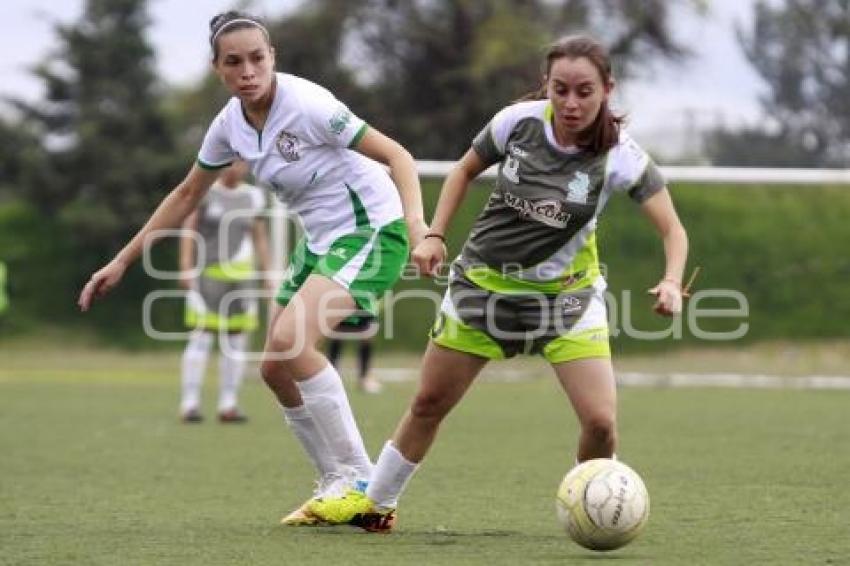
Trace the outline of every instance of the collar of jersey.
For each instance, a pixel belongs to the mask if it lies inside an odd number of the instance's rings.
[[[275,93],[269,113],[263,128],[263,131],[269,123],[271,118],[280,104],[280,100],[284,97],[284,90],[282,87],[282,73],[275,73]],[[241,117],[243,126],[255,133],[258,131],[248,120],[243,107],[241,101],[237,99],[240,111],[239,113]]]

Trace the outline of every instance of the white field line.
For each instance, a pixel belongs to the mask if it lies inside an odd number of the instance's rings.
[[[713,387],[770,389],[850,390],[850,376],[834,376],[814,375],[794,377],[754,374],[718,373],[667,373],[621,372],[617,374],[617,385],[631,387]],[[381,380],[387,382],[404,382],[418,379],[418,370],[411,368],[375,368],[375,375]],[[521,381],[530,378],[528,373],[514,369],[488,368],[482,376],[486,381],[507,382]]]

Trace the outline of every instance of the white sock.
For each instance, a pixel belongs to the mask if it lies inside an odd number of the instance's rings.
[[[323,437],[307,407],[303,405],[294,408],[282,407],[285,420],[299,441],[318,472],[320,477],[332,472],[336,472],[338,467],[328,444]]]
[[[375,465],[372,479],[367,487],[366,494],[380,508],[396,508],[401,494],[404,490],[413,474],[417,469],[419,464],[407,460],[391,442],[387,441],[384,446]]]
[[[226,333],[221,336],[219,364],[220,388],[218,411],[222,412],[237,408],[238,394],[244,373],[246,364],[245,352],[247,345],[247,335],[243,333]]]
[[[181,396],[180,411],[185,412],[191,409],[197,409],[200,404],[201,389],[212,343],[213,335],[207,332],[196,330],[191,333],[182,357],[181,366]]]
[[[332,365],[328,364],[324,369],[306,380],[297,382],[305,405],[313,416],[315,423],[328,443],[336,461],[340,464],[352,468],[356,474],[358,480],[369,480],[373,467],[352,413],[340,376]]]

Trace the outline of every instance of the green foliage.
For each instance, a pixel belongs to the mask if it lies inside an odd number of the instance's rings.
[[[145,0],[89,0],[79,21],[54,27],[61,45],[35,72],[46,86],[47,100],[34,104],[16,103],[22,114],[21,128],[10,127],[12,136],[0,136],[17,147],[2,162],[10,174],[4,181],[13,188],[0,187],[28,204],[13,201],[0,220],[0,230],[5,232],[0,253],[8,256],[11,301],[15,324],[26,325],[27,321],[76,323],[75,298],[86,277],[104,263],[141,227],[168,190],[176,184],[186,167],[174,150],[173,133],[163,112],[153,65],[153,52],[145,36],[149,23]],[[135,269],[128,274],[118,300],[86,318],[116,339],[137,335],[141,299],[153,288],[151,281]]]
[[[843,278],[850,274],[850,263],[844,260],[843,242],[850,241],[850,225],[844,220],[850,212],[850,192],[840,187],[774,187],[691,185],[676,185],[671,191],[690,240],[689,272],[697,265],[703,267],[694,290],[730,290],[742,292],[748,302],[749,318],[700,318],[694,327],[683,317],[681,339],[635,340],[623,326],[626,316],[631,329],[661,332],[671,327],[671,321],[651,313],[652,299],[645,293],[663,275],[664,261],[662,245],[650,223],[627,197],[613,198],[601,218],[598,233],[600,257],[608,273],[609,291],[619,306],[615,320],[622,332],[612,341],[615,351],[637,352],[687,345],[719,346],[771,339],[806,339],[847,336],[846,319],[850,317],[850,306],[844,298]],[[437,305],[422,299],[398,300],[392,339],[384,347],[409,349],[423,348]],[[455,257],[489,194],[489,185],[480,184],[472,187],[449,232],[449,257]],[[743,321],[750,325],[745,337],[732,342],[705,341],[694,336],[692,331],[733,332]],[[395,292],[424,287],[439,297],[445,288],[430,281],[401,281]],[[706,299],[696,305],[701,309],[735,310],[737,302],[727,299]],[[425,188],[426,209],[433,210],[438,188],[432,183]]]
[[[768,95],[762,99],[764,112],[775,127],[771,132],[748,129],[738,132],[721,131],[710,136],[709,149],[714,163],[721,165],[739,165],[841,167],[850,163],[850,77],[850,4],[845,0],[785,0],[779,3],[762,1],[755,3],[752,29],[739,31],[739,42],[752,65],[769,87]]]
[[[758,187],[685,185],[673,187],[673,196],[690,240],[690,267],[703,266],[695,290],[731,289],[747,296],[749,318],[699,319],[698,328],[711,332],[732,331],[743,321],[750,325],[745,338],[724,345],[772,339],[810,339],[846,336],[850,311],[841,282],[850,274],[850,264],[844,258],[843,243],[850,240],[850,192],[840,187]],[[8,262],[11,309],[15,320],[81,324],[73,304],[84,277],[106,259],[78,248],[66,229],[29,207],[15,204],[0,208],[0,260]],[[629,292],[628,320],[631,328],[647,331],[670,329],[671,321],[652,314],[646,290],[656,283],[663,270],[663,249],[651,225],[627,197],[614,198],[599,223],[600,258],[607,270],[610,291],[620,308],[615,321],[622,327],[624,320],[624,291]],[[394,290],[393,320],[385,320],[384,329],[392,325],[393,335],[381,348],[421,351],[445,285],[412,277],[403,279]],[[127,343],[150,344],[141,333],[141,304],[147,292],[172,286],[147,277],[138,265],[131,270],[119,290],[85,317],[85,323],[94,325],[108,337]],[[489,185],[481,183],[472,187],[448,235],[451,258],[459,251],[474,220],[489,196]],[[624,331],[612,341],[616,351],[647,351],[673,346],[718,345],[694,337],[685,316],[681,339],[634,340]],[[170,308],[154,309],[156,328],[178,330],[183,307],[175,301]],[[176,265],[175,246],[159,245],[153,260],[163,270]],[[438,183],[430,182],[424,188],[426,208],[430,216],[438,195]],[[736,306],[730,300],[704,299],[698,307],[730,310]],[[417,289],[416,299],[404,292]],[[423,288],[432,296],[421,297]]]
[[[30,167],[30,178],[22,186],[22,194],[45,213],[58,216],[70,229],[73,239],[94,249],[115,251],[116,243],[124,241],[145,221],[156,204],[175,183],[185,166],[174,163],[172,134],[161,110],[156,78],[153,69],[153,52],[144,35],[149,25],[145,0],[88,0],[82,18],[73,24],[55,26],[61,42],[59,49],[39,67],[36,73],[46,84],[47,101],[33,105],[19,104],[32,128],[38,132],[42,152]]]
[[[109,258],[92,253],[73,236],[72,229],[29,204],[17,200],[0,206],[0,261],[6,262],[9,307],[4,316],[4,327],[12,333],[37,332],[44,325],[72,328],[91,327],[106,340],[132,347],[153,345],[141,331],[142,301],[150,291],[165,286],[146,276],[139,264],[128,271],[120,287],[108,301],[96,304],[92,311],[83,316],[78,311],[76,300],[88,274],[100,267]],[[153,323],[158,328],[178,328],[182,315],[182,309],[155,309]],[[177,265],[176,246],[159,245],[153,252],[152,261],[162,269]]]
[[[542,75],[541,68],[543,47],[560,35],[582,31],[593,33],[611,48],[618,77],[628,76],[634,64],[650,57],[680,57],[686,50],[672,39],[669,18],[672,3],[656,1],[628,3],[590,0],[507,2],[499,0],[418,2],[414,0],[374,0],[360,3],[361,8],[354,13],[355,25],[352,34],[364,51],[375,78],[369,86],[373,104],[361,112],[369,121],[401,142],[417,157],[432,159],[456,159],[467,149],[469,141],[497,111],[512,101],[539,88]],[[679,2],[691,7],[693,2]]]

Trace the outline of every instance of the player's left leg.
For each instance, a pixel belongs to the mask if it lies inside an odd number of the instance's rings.
[[[187,423],[195,423],[203,421],[200,411],[201,391],[205,372],[214,337],[212,333],[201,329],[196,329],[190,333],[188,341],[181,360],[181,389],[180,412],[181,419]]]

